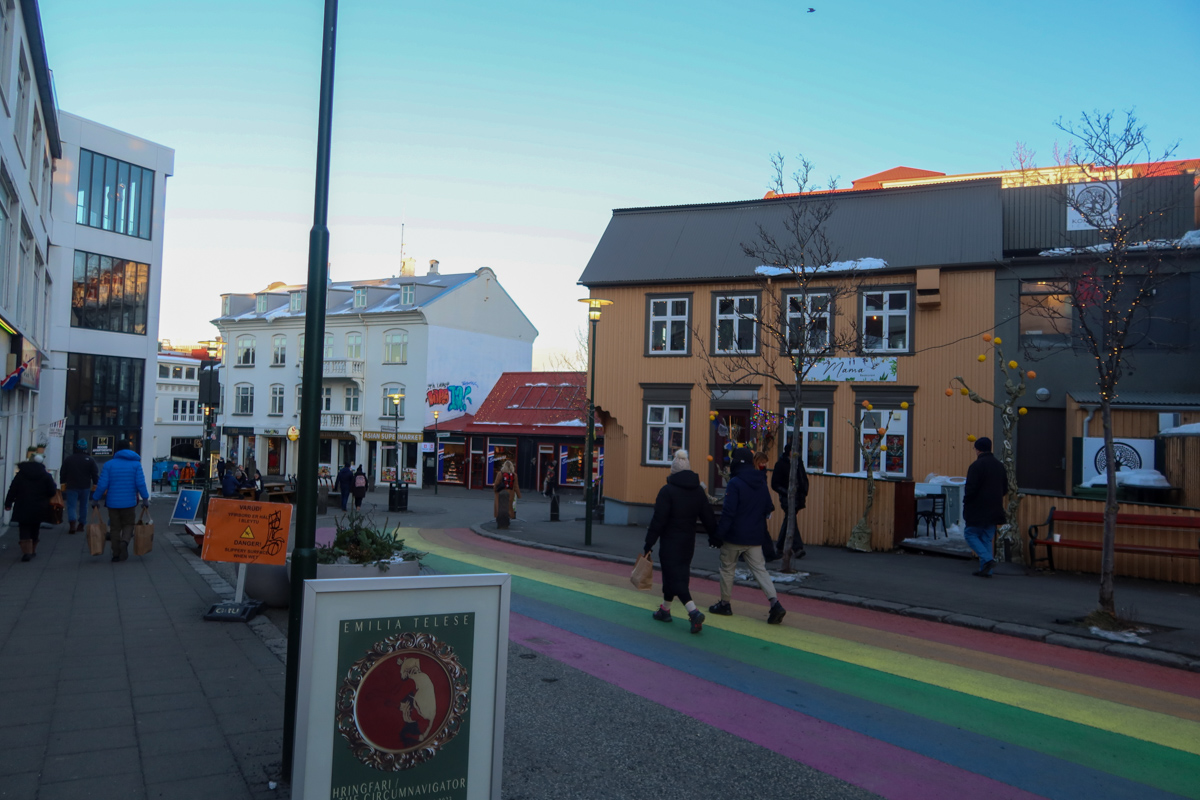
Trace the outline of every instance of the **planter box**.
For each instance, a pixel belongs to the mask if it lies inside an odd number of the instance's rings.
[[[381,577],[405,577],[418,575],[420,566],[418,561],[391,562],[386,572],[374,565],[344,564],[317,564],[317,579],[323,579]]]

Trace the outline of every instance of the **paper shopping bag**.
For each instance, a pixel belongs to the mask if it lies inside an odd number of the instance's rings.
[[[90,555],[97,556],[103,554],[108,535],[108,529],[106,524],[102,520],[98,509],[93,509],[86,528],[87,539]]]
[[[154,530],[153,520],[148,519],[148,510],[143,507],[140,513],[139,518],[134,527],[134,534],[133,551],[134,555],[142,556],[151,552],[153,546]]]
[[[639,590],[645,591],[652,589],[653,564],[649,556],[644,553],[639,555],[632,572],[630,579],[633,586]]]

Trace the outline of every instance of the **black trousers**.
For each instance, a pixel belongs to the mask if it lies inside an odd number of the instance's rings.
[[[784,517],[776,544],[776,551],[782,554],[787,531],[788,520],[786,515],[787,503],[787,493],[778,494],[780,501],[781,507],[784,511]],[[792,545],[792,552],[794,554],[804,551],[805,547],[800,534],[798,524]]]

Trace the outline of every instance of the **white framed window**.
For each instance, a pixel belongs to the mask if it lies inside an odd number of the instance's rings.
[[[183,380],[183,367],[179,366],[173,366],[171,369],[171,378],[175,380]]]
[[[719,295],[715,297],[716,354],[731,354],[752,353],[757,350],[757,318],[758,299],[756,295]]]
[[[256,313],[263,314],[267,311],[267,301],[268,299],[266,295],[258,295],[256,298]]]
[[[333,343],[334,338],[332,333],[324,333],[323,356],[324,359],[333,359],[334,348]]]
[[[897,291],[872,291],[863,293],[863,344],[862,348],[864,352],[907,352],[910,348],[910,336],[909,325],[910,315],[909,293],[906,289]]]
[[[231,309],[231,296],[222,296],[222,316],[229,316]]]
[[[187,367],[185,370],[185,380],[196,380],[196,368],[192,367]]]
[[[289,306],[289,310],[294,313],[305,312],[305,291],[295,291],[290,293]]]
[[[170,377],[170,366],[161,363],[158,367],[158,372],[159,378],[163,378],[166,379]]]
[[[10,287],[11,263],[12,220],[9,209],[13,203],[7,180],[0,178],[0,305],[7,306],[9,301]]]
[[[31,77],[24,50],[22,47],[19,52],[16,106],[14,132],[20,153],[24,158],[25,138],[25,133],[29,118]]]
[[[305,334],[301,332],[298,336],[298,362],[301,366],[303,365],[305,345]]]
[[[275,384],[270,387],[270,408],[269,415],[278,416],[284,414],[284,387],[280,384]]]
[[[396,416],[398,404],[399,416],[402,420],[405,415],[405,409],[406,397],[402,395],[406,392],[403,384],[394,384],[382,386],[382,411],[381,416],[391,418]],[[393,399],[392,395],[401,394],[402,396],[397,399]]]
[[[689,350],[689,324],[690,298],[686,297],[670,298],[651,297],[649,301],[648,354],[686,354]]]
[[[349,413],[358,413],[360,409],[361,392],[358,387],[351,386],[345,388],[344,397],[344,410]]]
[[[332,412],[332,387],[322,387],[321,396],[321,410],[327,412]]]
[[[252,415],[254,412],[254,387],[249,384],[238,384],[235,388],[234,409],[233,413],[236,415]]]
[[[384,363],[403,364],[407,362],[407,355],[408,333],[402,330],[384,332]]]
[[[236,342],[237,358],[235,364],[238,366],[253,366],[255,363],[255,337],[251,335],[245,335],[237,338]]]
[[[795,353],[800,352],[800,343],[805,342],[805,353],[818,353],[828,349],[830,341],[831,296],[827,293],[814,292],[806,294],[790,294],[787,299],[787,323],[789,352]]]
[[[801,457],[807,472],[825,472],[828,468],[828,432],[829,410],[825,408],[803,408],[799,433],[799,440],[802,444]],[[785,442],[792,438],[795,408],[786,408],[785,413],[785,428],[781,441]]]
[[[412,305],[415,301],[415,289],[413,285],[404,285],[400,287],[400,305]]]
[[[367,304],[367,288],[354,288],[353,308],[365,308]]]
[[[861,434],[863,444],[870,445],[880,437],[879,429],[885,429],[885,437],[886,451],[881,451],[872,465],[872,469],[885,476],[901,477],[908,475],[908,410],[877,409],[871,410],[860,409],[862,421]],[[859,462],[862,469],[867,469],[861,463],[862,459],[860,451]]]
[[[14,21],[15,17],[13,0],[0,0],[0,95],[7,99],[9,95],[9,82],[11,75],[11,56],[14,33]]]
[[[286,335],[279,334],[272,337],[272,366],[281,366],[286,364],[286,345],[287,339]]]
[[[645,459],[648,464],[670,464],[676,451],[684,447],[684,434],[686,422],[686,407],[681,405],[659,405],[653,404],[647,406],[646,428],[646,448]]]
[[[41,180],[40,171],[42,163],[41,153],[42,123],[39,109],[35,106],[33,110],[33,119],[30,146],[30,186],[33,191],[34,201],[39,202],[38,192],[40,188]]]
[[[346,335],[346,359],[362,359],[362,334],[357,332],[353,332]]]
[[[302,391],[303,387],[301,383],[295,386],[295,413],[299,415],[302,405]]]

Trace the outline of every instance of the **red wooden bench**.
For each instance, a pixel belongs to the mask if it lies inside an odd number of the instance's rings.
[[[1047,561],[1051,570],[1054,570],[1053,551],[1057,547],[1102,551],[1102,541],[1060,538],[1057,542],[1053,539],[1055,522],[1089,523],[1103,525],[1103,512],[1061,511],[1051,506],[1047,520],[1043,523],[1028,526],[1030,565],[1040,561]],[[1118,513],[1117,526],[1143,526],[1200,531],[1200,516],[1183,516],[1128,514]],[[1114,551],[1133,554],[1200,559],[1200,536],[1198,536],[1196,548],[1181,548],[1123,543],[1119,541],[1114,542]],[[1036,547],[1045,547],[1046,555],[1042,558],[1036,558]],[[1038,534],[1040,528],[1046,528],[1044,536],[1040,538]]]

